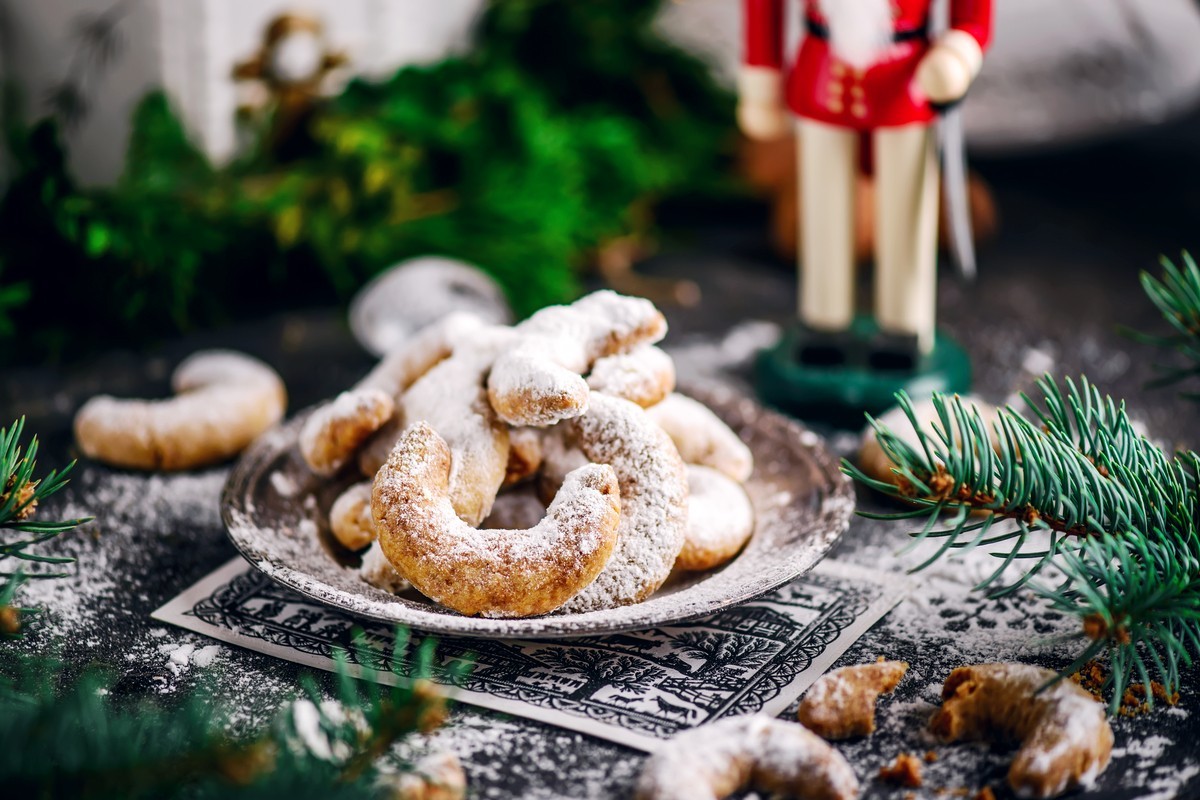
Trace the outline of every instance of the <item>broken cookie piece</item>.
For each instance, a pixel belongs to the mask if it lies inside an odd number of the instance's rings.
[[[999,663],[959,667],[952,672],[943,685],[943,704],[930,723],[934,734],[946,741],[986,741],[998,744],[1017,744],[1019,748],[1008,773],[1008,783],[1018,795],[1050,799],[1071,788],[1090,785],[1108,765],[1114,738],[1103,708],[1088,692],[1067,679],[1051,684],[1058,677],[1053,671],[1025,664]]]
[[[922,769],[920,761],[910,753],[901,753],[896,758],[894,762],[881,768],[879,772],[879,778],[884,781],[909,788],[916,788],[922,786]]]
[[[875,709],[879,694],[892,692],[910,666],[906,662],[881,660],[875,663],[840,668],[821,677],[807,692],[797,712],[798,720],[809,729],[828,740],[836,740],[868,735],[875,730]]]

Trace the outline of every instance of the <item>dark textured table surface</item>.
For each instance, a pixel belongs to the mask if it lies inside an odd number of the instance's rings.
[[[981,164],[997,193],[1003,220],[1002,236],[981,254],[981,279],[969,288],[942,280],[941,322],[973,355],[979,394],[998,403],[1029,387],[1042,369],[1061,375],[1087,374],[1106,391],[1127,398],[1134,416],[1166,444],[1200,446],[1200,407],[1170,390],[1145,390],[1157,354],[1118,335],[1120,323],[1151,330],[1159,323],[1137,284],[1136,271],[1194,242],[1200,202],[1200,153],[1187,136],[1193,121],[1139,140],[1117,142],[1065,157]],[[19,647],[37,648],[60,636],[72,663],[103,663],[118,672],[120,693],[175,697],[202,682],[235,708],[234,724],[248,727],[266,719],[296,691],[297,666],[226,646],[209,667],[171,665],[169,654],[182,643],[209,644],[200,637],[164,628],[148,618],[153,609],[234,555],[217,518],[216,498],[227,467],[175,477],[130,475],[84,462],[70,488],[44,510],[92,513],[97,522],[51,548],[80,557],[77,576],[35,589],[51,618]],[[920,574],[918,594],[869,631],[839,663],[858,663],[883,655],[908,660],[914,668],[895,695],[881,703],[879,733],[842,747],[870,797],[898,797],[908,792],[875,781],[877,769],[902,751],[923,753],[932,746],[922,729],[943,678],[954,666],[976,660],[1017,659],[1063,667],[1082,647],[1071,626],[1026,595],[990,602],[968,591],[984,563],[950,564]],[[60,466],[73,454],[69,425],[74,410],[93,393],[144,396],[164,394],[169,370],[183,355],[208,346],[232,346],[264,358],[281,370],[295,411],[346,387],[371,365],[335,311],[292,314],[164,344],[148,354],[116,353],[71,368],[10,371],[0,392],[0,419],[24,413],[44,441],[43,467]],[[689,365],[727,356],[737,379],[737,346],[715,347],[738,321],[788,319],[794,283],[789,268],[765,253],[760,208],[682,211],[678,234],[646,271],[696,279],[705,293],[699,309],[670,311],[672,344]],[[464,758],[474,797],[626,798],[644,756],[635,751],[528,721],[460,707],[448,728],[411,747],[448,747]],[[1088,796],[1114,798],[1200,794],[1200,672],[1187,672],[1179,707],[1114,722],[1118,743],[1113,764]],[[991,785],[1001,797],[1008,753],[961,745],[939,748],[919,797]],[[832,557],[899,571],[917,562],[919,554],[894,555],[905,542],[901,528],[856,519]],[[852,440],[843,434],[833,443],[844,450]]]

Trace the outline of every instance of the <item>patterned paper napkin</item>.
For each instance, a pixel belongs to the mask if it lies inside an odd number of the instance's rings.
[[[728,716],[759,712],[778,715],[865,632],[902,599],[906,583],[898,576],[828,560],[804,576],[772,594],[697,621],[621,634],[548,641],[468,639],[438,636],[438,661],[443,666],[469,657],[475,666],[453,695],[462,702],[538,720],[649,751],[677,732]],[[316,668],[333,670],[332,651],[346,649],[351,665],[367,665],[380,671],[380,681],[404,681],[407,676],[389,671],[394,632],[389,625],[360,620],[315,602],[279,585],[237,558],[222,566],[153,613],[154,618],[237,645]],[[350,632],[356,627],[366,634],[356,644]],[[414,635],[408,646],[412,651],[421,644],[421,635]]]

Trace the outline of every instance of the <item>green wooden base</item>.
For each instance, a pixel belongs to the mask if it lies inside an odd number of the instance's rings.
[[[939,334],[932,352],[922,358],[916,369],[909,371],[872,370],[864,365],[852,363],[836,367],[814,366],[801,363],[794,356],[804,333],[798,325],[788,330],[777,345],[759,354],[755,369],[756,385],[760,398],[769,405],[803,419],[824,422],[843,428],[860,428],[865,424],[864,413],[877,415],[895,405],[895,394],[902,390],[915,399],[926,397],[935,392],[966,393],[971,385],[971,366],[966,352],[954,341]],[[872,318],[859,317],[850,330],[855,339],[866,343],[878,330]]]

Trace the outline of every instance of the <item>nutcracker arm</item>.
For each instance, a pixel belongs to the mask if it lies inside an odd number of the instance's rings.
[[[987,50],[991,42],[993,27],[993,0],[952,0],[950,8],[949,33],[957,31],[970,36],[982,56],[982,52]]]
[[[744,65],[752,67],[760,67],[781,70],[783,65],[783,55],[785,20],[784,0],[743,0],[744,16]]]
[[[781,138],[787,133],[789,120],[784,95],[784,84],[782,71],[769,67],[743,66],[738,76],[738,96],[737,119],[740,130],[751,139],[765,141]]]
[[[783,70],[784,0],[743,0],[745,37],[743,65],[738,76],[738,104],[737,115],[739,127],[750,139],[769,140],[783,137],[788,131],[788,115],[785,102]]]

